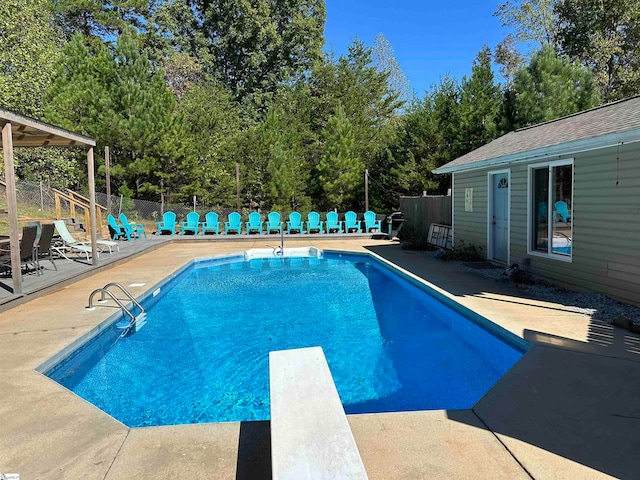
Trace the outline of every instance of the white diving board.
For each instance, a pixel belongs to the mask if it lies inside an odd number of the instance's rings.
[[[324,480],[335,479],[364,480],[368,478],[322,349],[317,347],[290,350],[274,351],[269,353],[272,476],[273,480]]]

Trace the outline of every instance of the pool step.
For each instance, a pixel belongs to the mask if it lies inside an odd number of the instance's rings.
[[[146,312],[143,311],[135,317],[134,328],[135,332],[139,331],[146,323]]]

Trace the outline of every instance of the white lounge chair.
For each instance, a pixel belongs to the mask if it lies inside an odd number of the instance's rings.
[[[59,234],[63,242],[63,246],[52,246],[53,249],[63,257],[68,259],[65,253],[66,252],[70,251],[86,255],[88,261],[93,252],[89,242],[83,242],[75,239],[68,230],[64,221],[62,220],[56,220],[54,223]],[[108,248],[110,254],[112,251],[112,247],[116,247],[119,252],[119,246],[117,242],[102,239],[98,239],[97,242],[99,249],[99,251],[95,253],[99,256],[100,251],[103,251],[104,248]]]

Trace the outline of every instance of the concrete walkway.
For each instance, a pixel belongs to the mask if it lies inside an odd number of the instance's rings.
[[[636,478],[640,468],[640,401],[640,338],[567,310],[565,306],[523,297],[522,292],[417,252],[404,251],[388,242],[367,239],[288,241],[287,245],[374,252],[406,269],[464,305],[533,343],[532,349],[472,410],[412,412],[348,416],[369,479],[482,478]],[[83,309],[92,290],[114,280],[126,286],[141,282],[144,286],[130,288],[134,295],[140,295],[193,257],[234,252],[265,245],[265,240],[238,244],[233,242],[172,243],[97,273],[61,290],[0,313],[0,473],[20,473],[22,479],[146,479],[169,478],[270,479],[269,422],[226,423],[129,429],[33,369],[103,321],[112,312],[98,309],[89,313]]]

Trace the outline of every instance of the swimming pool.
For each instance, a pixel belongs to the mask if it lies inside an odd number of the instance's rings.
[[[470,408],[522,356],[526,347],[523,341],[485,321],[491,332],[458,312],[385,264],[369,256],[325,253],[323,257],[253,258],[236,257],[195,262],[143,302],[147,310],[147,324],[137,332],[117,341],[120,332],[112,324],[44,373],[130,427],[229,421],[267,420],[269,416],[268,351],[322,345],[346,413]]]

